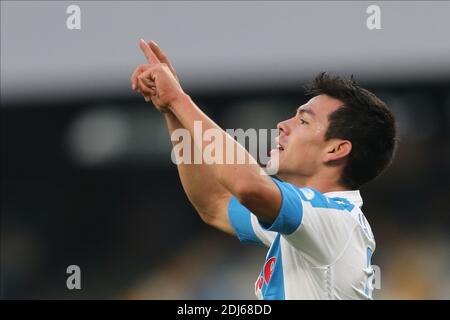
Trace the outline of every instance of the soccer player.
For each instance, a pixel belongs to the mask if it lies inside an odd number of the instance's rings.
[[[182,89],[174,69],[157,44],[140,40],[140,46],[149,63],[137,67],[131,77],[132,88],[138,91],[164,115],[170,133],[179,128],[184,128],[194,138],[194,121],[201,121],[204,130],[213,129],[218,133],[218,142],[231,144],[237,153],[249,160],[242,164],[205,164],[191,164],[181,163],[177,165],[182,185],[190,201],[205,223],[237,237],[240,241],[262,244],[270,248],[264,264],[255,284],[255,293],[259,299],[371,299],[373,271],[370,259],[375,249],[375,241],[369,224],[361,210],[363,202],[358,188],[378,176],[391,163],[396,145],[396,126],[394,117],[384,103],[372,93],[362,88],[352,79],[333,77],[323,73],[317,76],[309,87],[308,92],[312,97],[307,103],[299,107],[294,116],[278,124],[277,148],[271,151],[271,158],[278,157],[277,179],[261,174],[261,168],[247,151],[203,112]],[[192,138],[192,147],[201,149],[211,142]]]

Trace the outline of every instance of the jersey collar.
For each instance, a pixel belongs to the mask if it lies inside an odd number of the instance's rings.
[[[324,195],[330,198],[337,197],[348,199],[351,202],[361,208],[363,204],[363,201],[359,190],[350,190],[346,191],[336,191],[324,193]]]

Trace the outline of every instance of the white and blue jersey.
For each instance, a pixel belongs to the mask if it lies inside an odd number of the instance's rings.
[[[231,198],[228,209],[230,221],[238,237],[241,242],[262,244],[270,247],[265,263],[255,284],[255,294],[260,299],[371,299],[373,271],[370,261],[375,248],[375,241],[369,224],[361,211],[362,199],[358,190],[331,192],[323,194],[316,190],[305,187],[301,188],[292,184],[273,179],[281,191],[282,203],[278,216],[271,225],[264,224],[234,197]]]

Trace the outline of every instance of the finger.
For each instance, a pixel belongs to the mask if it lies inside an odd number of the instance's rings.
[[[142,74],[137,77],[137,85],[138,89],[141,94],[146,95],[156,94],[156,85],[154,81],[150,79],[150,75],[141,73]]]
[[[138,77],[138,79],[140,79],[144,85],[148,87],[155,86],[155,82],[154,81],[152,72],[153,72],[152,68],[150,68],[142,72]]]
[[[141,64],[143,65],[139,65],[133,72],[130,79],[132,85],[132,89],[135,90],[137,89],[137,77],[144,71],[151,66],[148,64]]]
[[[137,80],[138,86],[137,84],[138,90],[139,91],[141,92],[149,89],[154,90],[156,90],[156,86],[152,82],[150,86],[146,84],[141,80],[140,82],[139,79]]]
[[[153,96],[154,98],[157,94],[156,88],[150,88],[146,87],[140,92],[143,97],[144,97],[146,101],[148,101],[152,99]]]
[[[141,93],[143,95],[149,95],[156,94],[156,87],[149,87],[144,84],[141,80],[138,80],[139,93]]]
[[[175,69],[173,67],[167,57],[156,42],[152,40],[148,44],[151,49],[155,55],[156,55],[160,62],[167,64],[173,75],[178,79]]]
[[[152,95],[156,95],[156,87],[149,86],[145,85],[141,79],[138,80],[140,91],[144,96],[147,95],[151,96]]]
[[[138,80],[141,75],[152,66],[148,65],[145,65],[145,67],[139,70],[137,70],[133,77],[134,77],[133,81],[136,88],[135,90],[138,91],[140,91],[140,86]],[[149,78],[151,76],[147,76],[147,78],[148,82],[146,82],[148,87],[156,87],[156,85],[154,81]]]
[[[153,99],[151,98],[156,96],[156,93],[154,92],[148,92],[150,93],[142,94],[142,95],[145,101],[147,102],[151,100]]]
[[[140,39],[139,45],[145,56],[150,64],[156,64],[160,62],[156,55],[153,52],[147,43],[142,39]]]

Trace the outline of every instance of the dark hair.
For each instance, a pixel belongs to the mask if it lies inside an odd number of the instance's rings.
[[[307,95],[317,95],[324,94],[341,101],[344,105],[329,115],[329,126],[325,135],[326,140],[334,138],[349,140],[353,145],[341,177],[341,182],[344,186],[355,189],[378,176],[391,162],[397,146],[396,127],[395,118],[384,102],[367,90],[359,86],[352,76],[348,79],[329,75],[321,72],[306,88]]]

